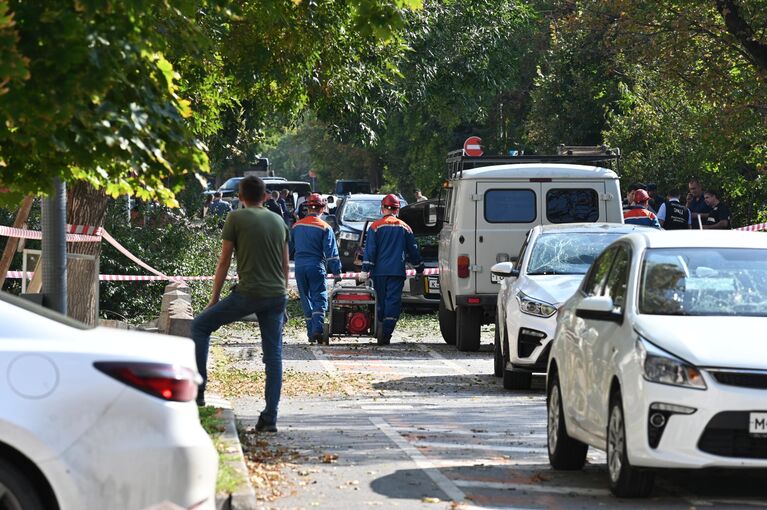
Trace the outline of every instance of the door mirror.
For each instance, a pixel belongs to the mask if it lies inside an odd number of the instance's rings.
[[[623,315],[613,311],[614,305],[612,298],[605,296],[590,296],[581,301],[576,310],[576,315],[584,319],[603,320],[622,323],[623,319]]]
[[[519,277],[519,270],[514,268],[513,262],[500,262],[492,266],[491,271],[492,274],[498,277],[504,278],[513,277]]]
[[[338,226],[336,218],[337,217],[333,214],[327,214],[324,219],[333,230],[334,232],[338,230]]]

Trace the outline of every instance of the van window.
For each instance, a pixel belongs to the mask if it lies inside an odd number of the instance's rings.
[[[484,212],[485,220],[490,223],[531,223],[537,218],[536,207],[536,196],[534,191],[530,189],[496,189],[486,191],[484,198]]]
[[[599,200],[598,193],[593,189],[550,189],[546,195],[546,211],[547,219],[551,224],[582,222],[596,222],[599,218]]]

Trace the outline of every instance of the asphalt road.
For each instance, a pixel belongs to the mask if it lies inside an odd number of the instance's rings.
[[[434,322],[421,316],[413,328],[406,325],[396,333],[391,346],[377,347],[373,340],[336,341],[327,346],[308,346],[296,331],[285,339],[285,367],[309,385],[323,377],[338,381],[335,394],[283,397],[278,434],[251,435],[263,450],[255,458],[274,459],[272,481],[256,489],[264,508],[399,508],[403,509],[472,508],[704,508],[749,508],[767,506],[767,474],[750,472],[662,472],[652,497],[645,500],[620,500],[609,495],[604,453],[591,449],[585,469],[577,472],[555,472],[549,467],[546,451],[545,401],[542,377],[536,378],[530,392],[507,392],[492,374],[491,330],[482,334],[486,340],[480,353],[461,353],[443,343]],[[224,339],[224,350],[239,368],[261,371],[259,342],[250,333]],[[259,395],[238,397],[232,402],[243,430],[251,430],[263,404]]]

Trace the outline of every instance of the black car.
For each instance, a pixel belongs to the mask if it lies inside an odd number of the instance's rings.
[[[341,262],[344,271],[359,271],[361,262],[361,254],[357,256],[362,247],[362,235],[367,225],[381,218],[381,202],[385,195],[381,194],[356,194],[343,197],[336,209],[336,213],[329,223],[333,224],[338,244]],[[401,199],[401,207],[405,207],[408,203]],[[356,258],[358,263],[354,264]]]

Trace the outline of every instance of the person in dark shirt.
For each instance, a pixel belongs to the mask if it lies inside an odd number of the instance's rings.
[[[669,199],[660,205],[657,216],[661,226],[666,230],[691,229],[691,214],[688,208],[681,204],[679,198],[682,195],[677,191],[673,190],[669,192]]]
[[[718,193],[712,190],[707,190],[704,194],[704,200],[711,210],[703,224],[703,229],[730,229],[730,225],[731,213],[728,207],[718,199]]]
[[[691,178],[688,184],[689,194],[688,192],[686,206],[690,210],[692,217],[692,229],[699,229],[701,224],[705,223],[707,217],[711,210],[711,209],[706,203],[703,196],[703,186],[697,178]]]
[[[264,202],[264,207],[278,215],[283,216],[283,211],[278,201],[279,197],[279,191],[272,191],[269,199]]]

